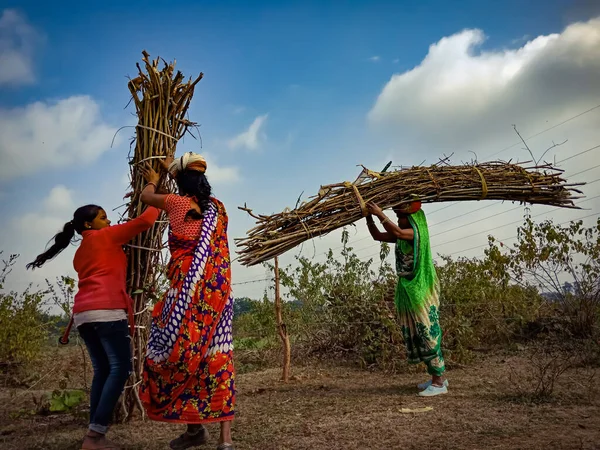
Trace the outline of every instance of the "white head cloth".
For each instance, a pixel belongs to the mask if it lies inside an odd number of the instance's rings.
[[[188,152],[183,154],[180,158],[176,158],[169,166],[169,172],[175,177],[177,173],[186,169],[199,171],[203,173],[206,171],[207,165],[206,161],[203,156],[192,152]]]

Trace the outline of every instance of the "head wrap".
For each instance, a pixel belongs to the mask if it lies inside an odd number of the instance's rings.
[[[421,210],[421,205],[422,207],[421,201],[413,201],[413,202],[405,204],[400,205],[393,208],[395,212],[397,212],[403,214],[413,214]]]
[[[192,152],[188,152],[183,154],[180,158],[176,158],[169,166],[169,172],[174,176],[176,176],[178,172],[185,170],[195,170],[204,173],[207,168],[207,164],[205,159],[200,155]]]

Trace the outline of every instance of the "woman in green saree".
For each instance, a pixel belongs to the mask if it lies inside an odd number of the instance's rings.
[[[444,378],[445,366],[441,349],[442,333],[439,323],[439,300],[440,288],[432,257],[427,222],[420,202],[414,202],[394,208],[398,220],[396,224],[386,216],[378,205],[371,203],[367,205],[370,215],[366,218],[369,231],[374,240],[395,244],[396,266],[398,281],[395,292],[395,304],[399,314],[403,335],[407,350],[409,363],[418,363],[423,362],[432,378],[428,381],[418,385],[420,396],[433,396],[447,393],[448,382]],[[378,217],[384,229],[380,231],[373,220],[373,216]]]

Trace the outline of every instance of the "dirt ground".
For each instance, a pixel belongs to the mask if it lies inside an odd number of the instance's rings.
[[[450,391],[448,395],[427,399],[417,397],[415,384],[425,379],[423,373],[402,373],[393,375],[322,364],[310,367],[294,368],[295,380],[286,385],[278,381],[279,371],[274,369],[238,375],[237,417],[234,426],[234,438],[237,450],[254,449],[275,450],[338,449],[600,449],[600,395],[595,370],[586,368],[569,369],[557,385],[552,401],[541,403],[525,402],[516,395],[516,386],[527,379],[510,380],[511,367],[526,373],[528,369],[528,358],[517,354],[510,356],[492,356],[468,367],[449,371]],[[82,363],[76,347],[68,357],[49,354],[40,367],[40,375],[45,377],[27,388],[0,388],[0,449],[78,449],[85,430],[85,420],[71,415],[33,416],[35,408],[34,398],[57,387],[61,372],[72,372],[68,382],[70,388],[84,386],[84,379],[73,374],[72,368]],[[168,449],[168,442],[182,431],[181,426],[136,420],[127,424],[114,426],[109,434],[127,449]],[[214,442],[204,448],[216,448],[218,426],[209,426]],[[407,412],[402,409],[434,408],[426,412]],[[50,373],[41,367],[51,367]]]

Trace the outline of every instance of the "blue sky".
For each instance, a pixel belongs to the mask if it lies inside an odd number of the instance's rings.
[[[125,109],[129,97],[126,76],[135,74],[142,49],[172,61],[189,77],[204,71],[190,110],[190,117],[201,124],[203,148],[189,138],[177,148],[207,154],[215,192],[226,204],[231,216],[230,243],[254,224],[235,207],[244,203],[265,214],[293,205],[300,192],[313,195],[320,185],[356,178],[358,163],[377,169],[389,160],[405,165],[436,161],[441,154],[455,152],[456,163],[469,158],[469,150],[475,150],[480,159],[516,142],[511,123],[517,123],[524,135],[532,135],[599,104],[597,50],[600,9],[596,1],[484,1],[316,2],[105,2],[85,5],[80,2],[43,3],[26,1],[2,3],[0,25],[0,131],[5,129],[5,139],[0,138],[0,161],[6,169],[0,173],[0,198],[4,204],[1,222],[6,234],[0,243],[5,251],[22,253],[24,263],[34,257],[60,224],[70,219],[69,207],[94,201],[115,208],[125,190],[126,157],[131,128],[122,129],[112,150],[109,146],[117,128],[135,123],[132,107]],[[564,157],[600,143],[600,134],[596,131],[600,109],[596,109],[531,141],[541,152],[554,141],[569,140],[559,151]],[[37,274],[14,273],[18,282],[35,281],[71,269],[68,251]],[[459,205],[448,211],[468,213],[462,233],[485,230],[486,220],[470,226],[478,217],[472,205]],[[243,281],[264,274],[264,269],[235,267],[234,278]],[[588,168],[599,153],[593,152],[571,162],[572,173]],[[315,243],[319,251],[338,244],[336,233]],[[371,246],[360,223],[355,234],[358,248]],[[260,295],[262,285],[240,287],[241,294]],[[498,156],[505,158],[523,156],[518,146]],[[451,252],[466,248],[461,242],[439,250]],[[597,179],[600,171],[585,172],[585,182]],[[498,231],[509,236],[517,230],[515,225]],[[505,212],[510,207],[499,205],[485,211]],[[599,189],[596,183],[586,194],[592,198]],[[564,212],[557,220],[576,218]],[[506,221],[523,213],[506,214]],[[455,219],[447,229],[462,224]],[[15,61],[25,64],[20,72]]]

